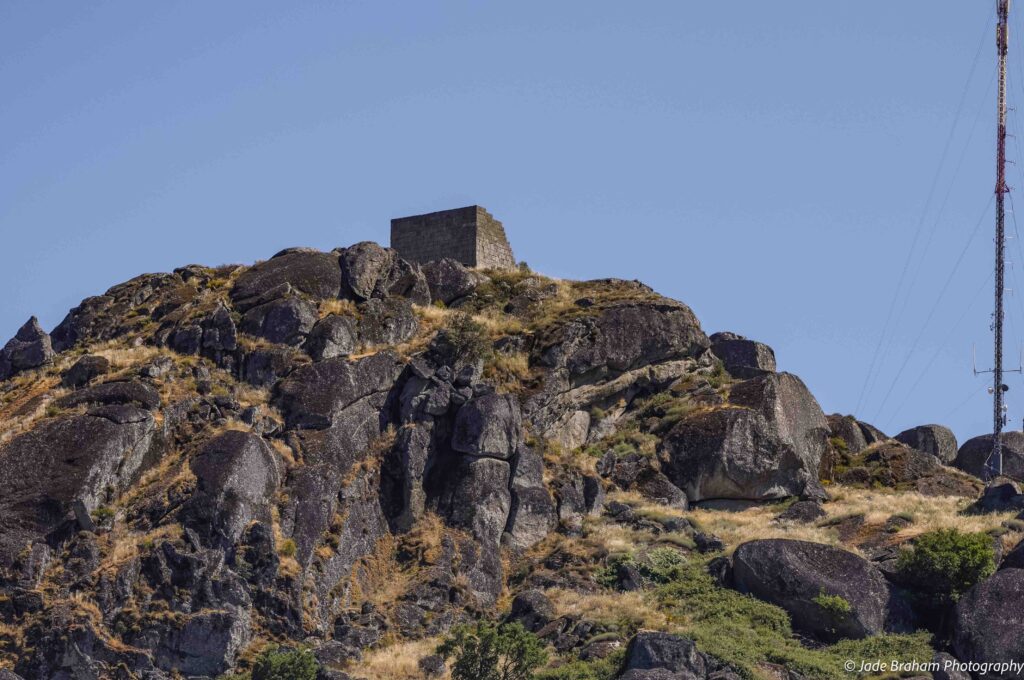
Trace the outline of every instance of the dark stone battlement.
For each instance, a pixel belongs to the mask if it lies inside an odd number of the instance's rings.
[[[392,219],[390,245],[404,259],[420,263],[447,258],[452,258],[469,267],[510,269],[515,267],[515,259],[501,223],[482,207],[474,205],[461,208]]]

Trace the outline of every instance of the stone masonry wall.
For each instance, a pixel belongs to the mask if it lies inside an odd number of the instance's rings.
[[[457,260],[467,266],[485,268],[511,268],[515,266],[515,260],[501,223],[479,205],[391,220],[391,245],[401,257],[411,261],[423,263],[448,257]]]

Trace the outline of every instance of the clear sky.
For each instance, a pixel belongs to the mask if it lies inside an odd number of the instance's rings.
[[[0,8],[0,335],[7,339],[31,313],[50,329],[82,298],[143,272],[166,271],[188,263],[253,262],[292,244],[329,248],[369,239],[387,243],[389,218],[479,202],[504,222],[518,258],[551,276],[638,278],[693,307],[707,331],[732,330],[771,344],[782,368],[802,376],[827,411],[854,412],[893,433],[920,422],[946,422],[962,439],[991,427],[983,379],[971,375],[971,346],[988,368],[992,211],[974,232],[992,196],[995,57],[992,1],[926,0],[663,2],[134,2],[5,0]],[[1024,290],[1008,300],[1008,363],[1014,364],[1024,328]],[[1024,412],[1024,381],[1014,374],[1007,402],[1016,428]],[[1010,103],[1021,102],[1021,45],[1014,43]],[[1022,185],[1021,166],[1011,166],[1011,184]],[[1008,250],[1024,270],[1018,240]]]

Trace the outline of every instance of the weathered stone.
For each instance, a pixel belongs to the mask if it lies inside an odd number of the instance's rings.
[[[394,530],[400,532],[408,531],[424,513],[426,504],[426,493],[424,487],[424,477],[431,450],[432,438],[432,426],[425,424],[402,425],[382,469],[384,477],[392,486],[391,492],[385,487],[384,497],[389,497],[393,506],[388,512]]]
[[[1020,635],[1024,622],[1024,569],[1002,569],[989,578],[976,585],[961,597],[956,606],[954,616],[953,651],[961,661],[982,663],[1019,662],[1024,656],[1024,638]],[[998,677],[1015,677],[1009,672]]]
[[[124,491],[152,459],[148,454],[154,439],[155,424],[152,414],[135,408],[136,418],[122,424],[98,415],[85,415],[47,420],[32,430],[16,437],[0,447],[0,458],[3,462],[5,483],[4,492],[0,497],[0,565],[10,566],[25,546],[48,537],[56,537],[65,526],[69,528],[73,505],[79,504],[87,515],[111,500],[110,495]]]
[[[600,460],[597,466],[598,472],[622,490],[632,490],[657,503],[685,510],[689,506],[686,494],[669,479],[661,470],[658,462],[651,457],[636,453],[632,453],[621,456],[609,450]]]
[[[862,421],[857,421],[867,445],[886,441],[890,438],[880,430],[872,425]]]
[[[393,353],[386,351],[359,360],[350,362],[340,357],[319,362],[298,368],[278,384],[276,398],[284,413],[287,425],[292,428],[327,428],[337,413],[361,399],[372,393],[390,391],[404,367]]]
[[[776,517],[776,520],[782,522],[792,522],[802,524],[808,524],[816,521],[826,516],[826,513],[819,502],[811,500],[807,500],[794,503]]]
[[[5,380],[23,371],[42,366],[50,362],[54,355],[50,337],[39,325],[38,320],[33,316],[20,328],[15,335],[0,351],[0,380]]]
[[[359,300],[367,300],[373,297],[379,282],[387,277],[394,264],[395,252],[372,242],[367,241],[352,245],[341,252],[340,259],[343,292]]]
[[[468,269],[456,260],[449,258],[444,258],[428,262],[422,266],[432,299],[448,305],[472,293],[486,278],[482,275]]]
[[[556,526],[556,507],[543,479],[543,462],[541,456],[529,447],[522,446],[513,461],[511,492],[511,504],[507,522],[502,539],[502,543],[515,550],[523,550],[543,540]]]
[[[154,388],[142,382],[134,380],[108,382],[79,390],[56,401],[57,405],[63,408],[70,408],[82,404],[127,405],[137,405],[150,410],[158,408],[161,402],[159,394]]]
[[[252,266],[239,276],[230,293],[231,300],[236,308],[243,312],[260,303],[269,301],[267,294],[272,291],[283,293],[286,289],[283,284],[317,299],[338,298],[341,286],[341,274],[336,254],[305,250],[283,251],[269,260]]]
[[[297,359],[295,350],[283,348],[255,349],[246,355],[243,365],[243,379],[250,384],[257,386],[271,386],[287,376],[297,367],[302,364]]]
[[[697,680],[706,677],[708,663],[705,657],[697,649],[693,641],[670,633],[644,631],[637,634],[630,642],[627,648],[622,680]]]
[[[991,433],[970,439],[961,446],[953,463],[954,466],[976,477],[985,478],[985,464],[992,451],[993,441]],[[1003,474],[1015,479],[1024,479],[1024,432],[1018,431],[1002,432]]]
[[[940,425],[931,425],[915,426],[896,435],[895,439],[917,450],[934,455],[944,464],[950,464],[956,458],[958,449],[956,437],[950,429]]]
[[[513,396],[494,393],[475,398],[463,405],[456,414],[452,444],[452,448],[458,452],[479,456],[484,456],[508,460],[517,451],[522,441],[522,422],[519,404]]]
[[[337,357],[344,357],[354,353],[358,345],[358,324],[356,318],[349,316],[332,314],[318,321],[312,329],[304,345],[305,350],[316,362]]]
[[[711,350],[722,362],[729,374],[742,379],[754,378],[765,373],[774,373],[776,369],[776,362],[774,352],[769,346],[730,332],[719,332],[710,336]]]
[[[527,631],[536,632],[552,621],[556,615],[554,606],[550,599],[539,590],[533,589],[518,593],[512,602],[511,610],[506,619],[507,621],[520,623]]]
[[[197,491],[189,503],[187,513],[190,526],[196,529],[201,535],[226,547],[234,545],[252,521],[270,522],[268,499],[272,499],[280,480],[276,456],[271,448],[258,436],[245,432],[230,430],[209,441],[189,464],[197,479]]]
[[[427,280],[419,264],[411,263],[399,257],[395,257],[391,268],[378,282],[374,290],[373,297],[383,299],[390,297],[401,297],[412,303],[424,306],[431,305],[431,297]]]
[[[841,439],[845,444],[847,453],[856,454],[866,448],[868,444],[861,426],[853,416],[836,414],[827,415],[827,420],[830,432],[830,437]]]
[[[692,311],[682,303],[666,300],[646,302],[629,301],[610,304],[595,317],[581,317],[558,326],[542,345],[538,358],[540,365],[565,370],[567,387],[597,382],[646,365],[701,354],[710,344]]]
[[[297,296],[287,296],[251,308],[244,314],[240,327],[243,332],[266,339],[271,342],[294,345],[300,345],[318,321],[317,311],[313,304]]]
[[[817,477],[818,464],[826,446],[828,426],[818,404],[799,378],[789,373],[766,375],[735,385],[730,392],[730,408],[700,412],[683,420],[671,430],[664,443],[666,458],[665,474],[685,492],[691,502],[709,499],[733,499],[766,500],[788,496],[813,495],[821,490]]]
[[[402,298],[387,298],[385,299],[372,299],[360,305],[359,338],[362,343],[368,345],[396,345],[407,341],[413,337],[419,328],[419,323],[409,301]]]
[[[61,384],[67,387],[76,388],[85,385],[95,378],[104,374],[110,370],[110,362],[105,357],[97,355],[85,355],[63,373]]]
[[[820,639],[861,638],[887,631],[903,632],[908,628],[909,610],[878,569],[862,558],[850,552],[827,545],[786,539],[754,540],[739,546],[734,553],[732,575],[736,589],[781,607],[789,613],[796,628]],[[850,605],[850,611],[844,615],[830,612],[815,600],[822,594],[841,597]]]

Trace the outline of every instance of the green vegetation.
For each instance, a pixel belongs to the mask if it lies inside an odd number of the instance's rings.
[[[492,351],[492,345],[485,328],[470,315],[464,312],[458,312],[449,316],[444,327],[444,334],[453,356],[469,363],[478,360],[483,360],[489,357]]]
[[[759,664],[770,663],[781,664],[810,678],[826,680],[850,678],[843,668],[843,662],[850,658],[896,658],[929,661],[934,653],[929,644],[930,636],[924,632],[911,635],[883,635],[865,639],[845,641],[816,649],[806,648],[793,636],[789,616],[782,609],[729,589],[720,588],[708,574],[703,560],[690,560],[676,568],[677,578],[653,591],[655,601],[675,619],[684,622],[680,632],[696,641],[700,649],[731,665],[747,678],[755,678]],[[842,606],[837,602],[829,601],[831,606]]]
[[[826,594],[823,590],[812,600],[820,607],[828,613],[834,620],[842,620],[851,612],[852,608],[849,602],[843,596]]]
[[[318,672],[318,663],[310,650],[304,648],[300,649],[292,649],[277,647],[272,647],[263,651],[254,663],[251,671],[240,674],[220,676],[225,680],[315,680]]]
[[[956,601],[969,588],[995,571],[995,553],[992,538],[984,533],[964,533],[951,528],[932,531],[921,535],[915,542],[913,549],[901,553],[898,563],[898,568],[906,580],[918,591],[938,603]]]
[[[847,443],[842,437],[834,436],[828,440],[833,449],[840,453],[847,453],[848,449]]]
[[[555,668],[542,669],[535,674],[536,680],[612,680],[617,677],[625,656],[625,648],[621,647],[613,652],[603,659],[595,659],[587,661],[575,660],[569,662]]]
[[[498,625],[488,622],[479,622],[472,626],[465,625],[456,627],[435,651],[446,659],[454,658],[451,673],[452,680],[532,680],[535,676],[535,671],[547,661],[547,654],[540,640],[517,623]]]
[[[290,539],[287,539],[282,542],[278,551],[281,556],[288,557],[295,557],[297,547],[294,540]]]

